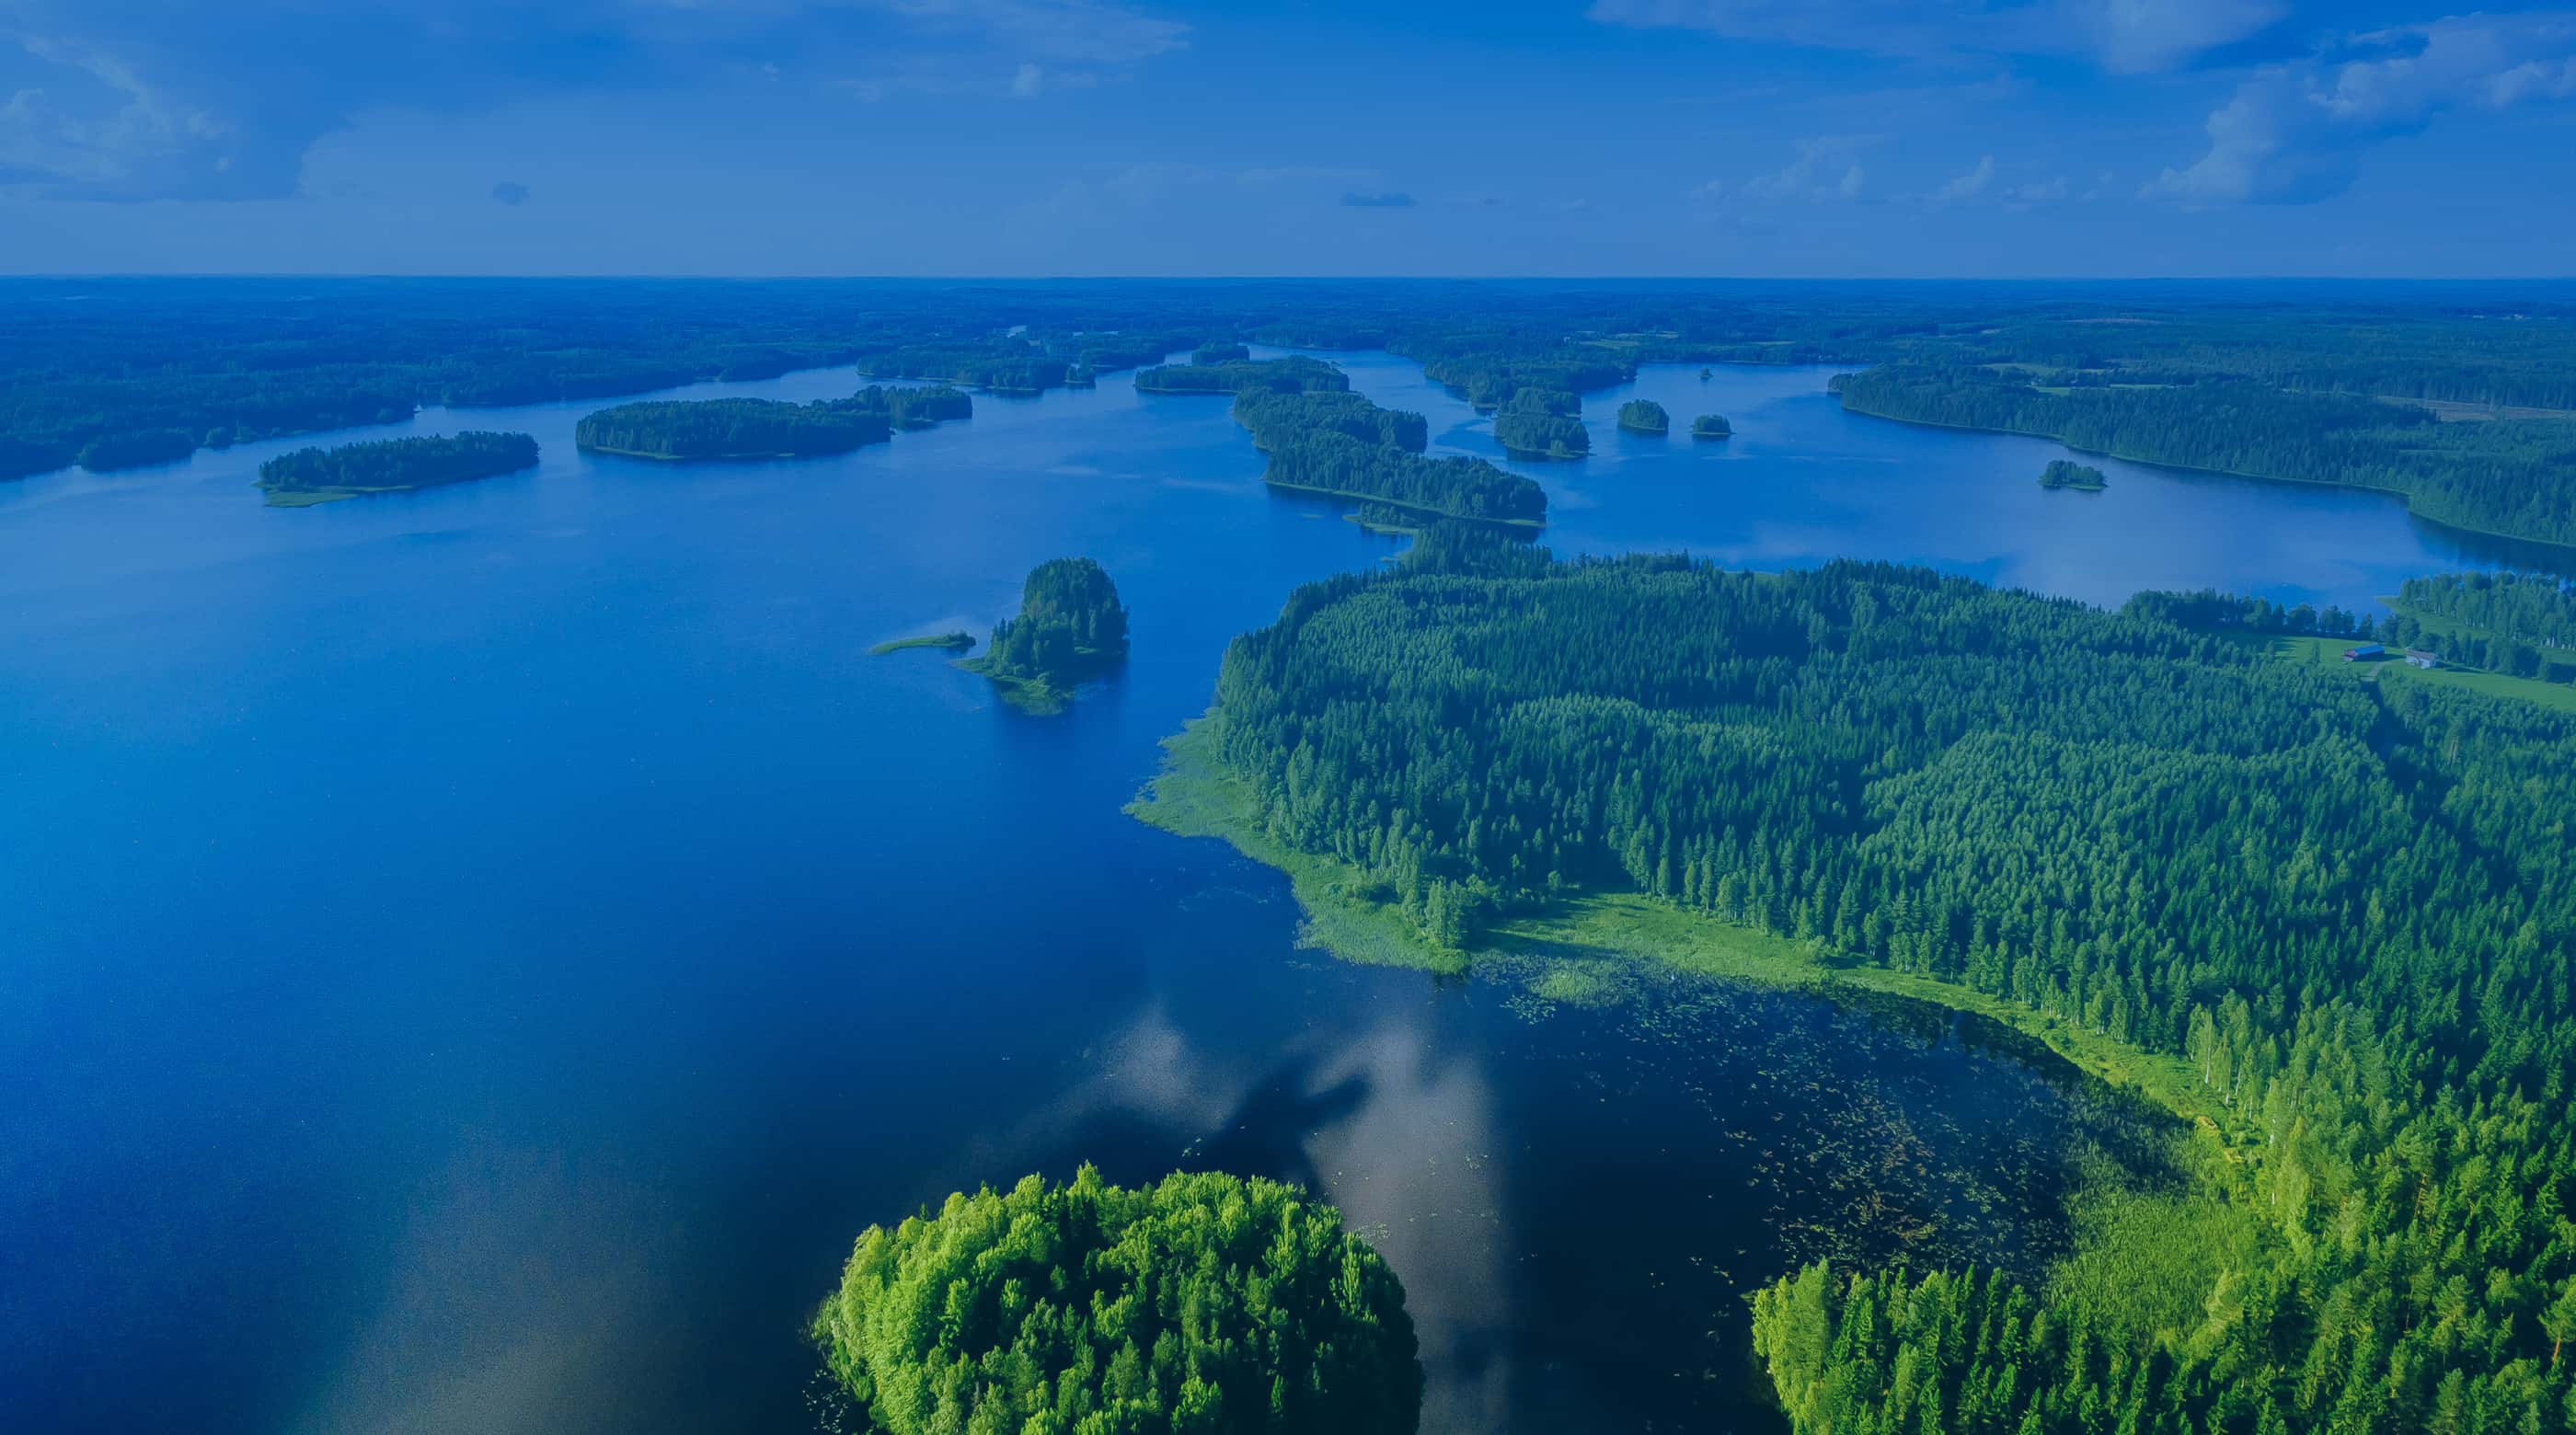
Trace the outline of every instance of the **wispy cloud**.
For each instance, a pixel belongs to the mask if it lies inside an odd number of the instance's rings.
[[[0,0],[0,41],[39,61],[37,79],[0,93],[0,182],[80,198],[263,199],[295,194],[306,150],[365,111],[395,107],[452,114],[560,92],[755,83],[835,84],[864,101],[919,95],[1022,97],[1101,84],[1187,44],[1188,26],[1121,0],[559,0],[541,5],[515,0],[345,0],[340,5],[172,4],[156,0]]]
[[[2525,103],[2576,97],[2576,18],[2562,13],[2497,16],[2477,14],[2358,35],[2302,62],[2266,67],[2244,82],[2207,120],[2208,148],[2189,166],[2166,169],[2144,192],[2190,205],[2315,202],[2340,195],[2357,179],[2363,154],[2376,143],[2424,130],[2445,112],[2462,109],[2500,111]]]
[[[2169,70],[2273,30],[2295,12],[2290,0],[2026,0],[2026,4],[1983,0],[1595,0],[1588,13],[1596,21],[1638,27],[1692,28],[1733,39],[1888,55],[1927,57],[1977,54],[2077,56],[2119,73]]]
[[[1811,201],[1850,200],[1860,197],[1866,185],[1866,171],[1856,158],[1858,151],[1871,141],[1865,136],[1819,136],[1798,141],[1796,156],[1780,170],[1745,181],[1740,192],[1745,199],[1756,201],[1804,200]]]
[[[1944,184],[1930,196],[1934,204],[1944,205],[1958,203],[1981,195],[1994,180],[1996,169],[1993,155],[1984,155],[1972,169],[1955,177]]]
[[[1414,207],[1416,202],[1410,193],[1398,191],[1366,192],[1344,192],[1340,202],[1345,207],[1375,209],[1401,209]]]

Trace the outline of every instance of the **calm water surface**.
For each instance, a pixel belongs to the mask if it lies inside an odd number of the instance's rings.
[[[689,1432],[795,1430],[809,1361],[796,1332],[860,1228],[977,1181],[1094,1159],[1126,1181],[1184,1162],[1307,1179],[1375,1234],[1406,1282],[1433,1380],[1427,1430],[1770,1428],[1744,1360],[1740,1291],[1814,1255],[2046,1261],[2067,1141],[2097,1119],[2051,1075],[1931,1025],[1775,994],[1649,979],[1650,999],[1617,1010],[1546,1009],[1504,984],[1346,967],[1301,950],[1284,882],[1214,844],[1171,840],[1119,816],[1170,731],[1205,706],[1225,640],[1270,618],[1295,582],[1379,561],[1396,545],[1257,484],[1258,459],[1219,401],[1140,397],[1117,375],[1095,392],[978,401],[977,417],[841,459],[681,468],[577,455],[569,432],[591,403],[424,415],[382,433],[524,428],[546,448],[536,474],[297,511],[263,509],[249,480],[274,443],[117,476],[56,475],[0,486],[0,972],[0,1380],[15,1429],[106,1432]],[[2152,583],[2360,603],[2411,573],[2511,556],[2463,547],[2379,497],[2164,474],[2112,462],[2108,494],[2043,494],[2032,480],[2056,445],[1913,429],[1840,415],[1816,370],[1651,369],[1632,391],[1736,422],[1727,445],[1616,434],[1617,391],[1589,402],[1599,455],[1545,466],[1560,551],[1685,548],[1754,567],[1886,556],[2105,602]],[[1037,560],[1079,551],[1105,563],[1136,613],[1132,663],[1063,718],[1024,718],[933,652],[867,657],[881,638],[992,622]],[[1441,447],[1493,454],[1489,425],[1396,358],[1338,355],[1374,398],[1430,412]],[[853,381],[820,372],[691,393],[837,396]]]

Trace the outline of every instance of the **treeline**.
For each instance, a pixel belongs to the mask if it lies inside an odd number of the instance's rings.
[[[1393,574],[1339,578],[1298,590],[1275,625],[1235,641],[1219,676],[1216,739],[1222,760],[1260,795],[1260,823],[1281,843],[1342,861],[1434,943],[1465,944],[1492,917],[1584,891],[1625,890],[1813,944],[1825,954],[1951,982],[2188,1070],[2193,1104],[2231,1148],[2202,1201],[2255,1213],[2265,1234],[2236,1268],[2214,1272],[2194,1239],[2124,1247],[2136,1270],[2095,1290],[2028,1289],[2019,1343],[2005,1338],[2015,1294],[1976,1277],[1977,1301],[1935,1322],[1799,1318],[1765,1337],[1798,1345],[1780,1393],[1794,1413],[1827,1378],[1877,1412],[1802,1429],[1894,1430],[1881,1389],[1910,1388],[1902,1429],[1962,1430],[1968,1376],[1987,1383],[1972,1418],[2040,1432],[2559,1429],[2576,1413],[2554,1327],[2576,1273],[2576,1129],[2567,1096],[2576,1073],[2576,869],[2565,841],[2576,723],[2536,707],[2425,684],[2358,684],[2339,667],[2283,663],[2231,638],[1881,564],[1751,576],[1669,558],[1532,566],[1452,544]],[[1881,1311],[1902,1291],[1937,1312],[1953,1297],[1923,1279],[1880,1277],[1862,1294]],[[2125,1313],[2153,1278],[2186,1293],[2171,1321]]]
[[[2124,605],[2123,613],[2194,627],[2286,636],[2310,635],[2379,643],[2389,648],[2426,650],[2452,665],[2553,682],[2576,682],[2576,656],[2514,632],[2482,628],[2469,632],[2441,621],[2426,623],[2411,600],[2401,596],[2399,611],[2376,619],[2331,605],[2321,611],[2306,603],[2289,606],[2205,589],[2194,592],[2141,592]],[[2485,578],[2516,579],[2516,575],[2467,574],[2408,580],[2404,591],[2440,594],[2447,583],[2463,587]],[[2518,578],[2538,591],[2557,584],[2558,580],[2541,577]],[[2441,617],[2440,607],[2421,609]]]
[[[925,380],[978,387],[1002,393],[1030,394],[1065,385],[1074,361],[1044,354],[1032,345],[1015,340],[985,345],[906,345],[867,355],[857,365],[864,378]]]
[[[1140,392],[1175,394],[1232,394],[1255,388],[1281,393],[1348,390],[1348,379],[1337,366],[1305,356],[1295,355],[1263,360],[1233,360],[1150,367],[1137,372],[1134,383]]]
[[[947,385],[924,387],[888,387],[872,385],[855,396],[851,402],[860,407],[879,410],[885,413],[893,427],[901,429],[927,428],[941,421],[967,419],[973,415],[971,395]]]
[[[892,425],[888,408],[850,400],[798,404],[773,400],[734,398],[632,403],[597,411],[581,419],[575,428],[576,445],[585,450],[672,460],[693,460],[819,456],[842,453],[889,439]]]
[[[857,1239],[837,1290],[815,1316],[810,1333],[858,1428],[908,1435],[993,1431],[1168,1435],[1309,1431],[1412,1435],[1425,1384],[1401,1284],[1374,1249],[1343,1230],[1340,1212],[1290,1185],[1213,1173],[1179,1174],[1133,1191],[1108,1184],[1087,1164],[1064,1186],[1030,1175],[1007,1192],[961,1193],[890,1230],[872,1225]]]
[[[2424,517],[2466,528],[2554,542],[2576,543],[2576,421],[2443,423],[2423,409],[2353,395],[2288,391],[2233,380],[2162,388],[2046,389],[1977,368],[1888,366],[1838,378],[1836,389],[1850,411],[1912,422],[2032,434],[2114,457],[2272,479],[2340,484],[2397,491]]]
[[[539,446],[533,436],[517,433],[469,431],[450,436],[404,438],[351,444],[332,448],[308,447],[266,460],[259,469],[259,486],[270,494],[272,502],[306,502],[479,479],[523,470],[538,464]]]
[[[2488,630],[2495,635],[2553,648],[2576,648],[2576,585],[2553,575],[2507,572],[2474,572],[2410,578],[2402,586],[2398,599],[2404,610]]]

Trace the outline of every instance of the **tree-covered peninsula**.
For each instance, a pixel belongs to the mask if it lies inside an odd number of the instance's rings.
[[[1011,700],[1034,711],[1057,711],[1068,702],[1076,685],[1123,662],[1129,647],[1129,616],[1109,575],[1091,558],[1050,559],[1033,569],[1024,582],[1022,607],[1018,615],[996,625],[984,654],[961,665],[989,677]]]
[[[1282,393],[1313,391],[1347,391],[1348,379],[1334,364],[1300,355],[1290,355],[1272,359],[1228,361],[1157,366],[1140,370],[1133,381],[1140,392],[1168,394],[1234,394],[1249,389],[1265,389]]]
[[[1558,393],[1532,388],[1522,390],[1494,416],[1495,439],[1513,456],[1523,458],[1574,459],[1589,454],[1589,433],[1580,418],[1557,410]]]
[[[1694,440],[1719,440],[1731,438],[1733,430],[1727,417],[1715,414],[1703,414],[1693,420],[1690,431]]]
[[[355,497],[479,479],[525,470],[538,464],[540,446],[529,434],[469,431],[450,436],[405,438],[350,444],[333,448],[309,447],[271,458],[261,465],[259,483],[272,507],[306,506]]]
[[[2100,492],[2108,488],[2107,478],[2101,469],[2067,459],[2049,461],[2037,481],[2042,488]]]
[[[1659,436],[1669,433],[1670,419],[1667,410],[1658,402],[1640,399],[1624,402],[1618,413],[1617,424],[1622,430],[1642,434]]]
[[[1267,451],[1306,435],[1334,431],[1357,440],[1421,454],[1428,446],[1428,423],[1421,413],[1385,409],[1361,395],[1344,391],[1302,391],[1286,393],[1256,386],[1238,392],[1231,410],[1234,419],[1253,434],[1256,447]]]
[[[830,1375],[864,1428],[900,1435],[1045,1432],[1078,1435],[1281,1435],[1285,1432],[1410,1435],[1418,1423],[1424,1380],[1401,1284],[1372,1248],[1344,1231],[1340,1212],[1291,1185],[1214,1173],[1176,1173],[1147,1188],[1117,1188],[1085,1165],[1068,1185],[1028,1176],[1007,1192],[960,1193],[891,1230],[872,1226],[858,1238],[838,1289],[815,1316],[810,1331]]]
[[[1545,521],[1546,492],[1534,482],[1476,458],[1460,456],[1429,458],[1398,448],[1329,431],[1309,433],[1273,445],[1263,479],[1276,487],[1388,504],[1425,515],[1533,528]]]
[[[1193,365],[1206,365],[1224,363],[1237,363],[1249,360],[1251,356],[1249,346],[1232,342],[1215,342],[1198,346],[1191,354],[1190,361]]]
[[[575,426],[576,445],[587,451],[674,461],[808,457],[848,452],[890,438],[892,422],[890,406],[855,400],[828,400],[805,404],[759,399],[731,398],[690,401],[641,402],[616,406],[587,415]]]
[[[929,386],[871,386],[861,391],[851,402],[860,407],[880,410],[886,414],[892,427],[907,430],[928,428],[941,421],[971,419],[973,408],[971,395],[952,386],[942,384]]]
[[[1767,1291],[1755,1319],[1761,1353],[1797,1431],[2023,1432],[2561,1430],[2576,1412],[2576,1232],[2564,1205],[2576,1183],[2576,864],[2568,850],[2576,718],[2451,687],[2365,681],[2343,665],[2280,661],[2264,645],[1888,565],[1837,563],[1803,574],[1737,574],[1676,558],[1554,563],[1508,545],[1447,540],[1393,572],[1311,584],[1227,652],[1210,718],[1176,744],[1173,774],[1246,850],[1298,864],[1300,896],[1405,924],[1429,957],[1519,932],[1690,961],[1741,948],[1730,969],[1873,985],[1988,1013],[2173,1110],[2181,1186],[2091,1177],[2074,1254],[2044,1283],[1979,1272],[1807,1272]]]

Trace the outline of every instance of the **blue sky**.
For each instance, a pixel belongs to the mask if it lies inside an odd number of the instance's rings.
[[[2576,271],[2576,13],[2271,0],[1577,0],[1566,3],[1162,3],[1158,0],[293,0],[0,0],[0,271],[807,274],[2079,275],[2565,275]]]

